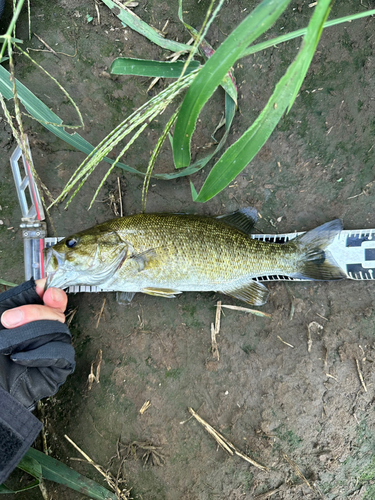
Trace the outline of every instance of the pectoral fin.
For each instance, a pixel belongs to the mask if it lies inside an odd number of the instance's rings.
[[[156,253],[155,249],[152,248],[144,252],[136,254],[136,253],[132,254],[131,257],[137,264],[138,266],[138,272],[140,272],[150,267],[152,267],[152,264],[156,257]]]
[[[166,298],[174,298],[176,294],[181,294],[182,292],[178,290],[164,288],[160,288],[146,287],[141,290],[141,292],[142,292],[149,295],[165,297]]]
[[[259,306],[263,305],[267,302],[269,293],[268,289],[261,283],[252,280],[246,284],[241,287],[232,289],[222,290],[222,292],[233,297],[241,300],[249,304]]]

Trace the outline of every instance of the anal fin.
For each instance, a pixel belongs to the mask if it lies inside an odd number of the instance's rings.
[[[121,305],[129,305],[132,300],[135,294],[135,292],[125,292],[119,291],[117,292],[116,293],[116,301]]]
[[[269,291],[263,284],[253,280],[251,281],[238,288],[223,290],[221,291],[224,293],[252,305],[258,306],[262,306],[268,301]]]
[[[165,288],[160,288],[146,287],[141,290],[141,292],[150,295],[156,296],[160,296],[166,298],[174,298],[176,294],[181,294],[182,292],[178,290]]]

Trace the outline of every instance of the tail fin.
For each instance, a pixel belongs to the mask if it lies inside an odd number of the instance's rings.
[[[291,243],[297,244],[300,254],[300,258],[297,273],[291,276],[301,279],[320,280],[336,280],[346,278],[346,275],[337,264],[330,252],[325,250],[337,235],[343,228],[340,218],[329,222],[324,224],[308,232],[292,241]]]

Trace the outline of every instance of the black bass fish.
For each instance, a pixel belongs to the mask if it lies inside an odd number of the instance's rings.
[[[256,219],[256,210],[245,208],[231,214],[214,218],[194,215],[174,214],[140,214],[113,219],[63,239],[47,251],[47,285],[65,288],[72,285],[96,285],[105,290],[128,292],[131,296],[137,292],[170,298],[185,291],[214,291],[224,293],[253,305],[263,305],[268,299],[268,289],[254,278],[266,275],[281,275],[302,279],[325,280],[337,280],[347,277],[338,266],[326,248],[343,228],[339,219],[327,223],[284,244],[264,243],[251,238],[250,232]]]

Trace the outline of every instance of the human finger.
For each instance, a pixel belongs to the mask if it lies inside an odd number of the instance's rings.
[[[47,278],[42,278],[44,279],[35,280],[36,288],[36,293],[40,296],[38,297],[43,298],[44,293],[45,285]]]
[[[4,312],[1,317],[1,322],[5,328],[14,328],[34,321],[43,320],[55,320],[65,323],[65,315],[59,310],[45,305],[31,304],[29,305],[21,306],[16,308],[10,309]]]
[[[56,309],[63,313],[66,309],[68,300],[67,295],[62,289],[52,287],[47,289],[43,296],[44,304],[54,309]]]

